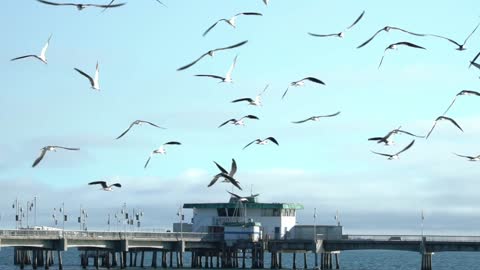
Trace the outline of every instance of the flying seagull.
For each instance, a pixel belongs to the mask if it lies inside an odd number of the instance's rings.
[[[404,45],[410,47],[420,49],[424,49],[425,51],[425,48],[415,44],[408,42],[398,42],[396,43],[390,44],[384,51],[384,53],[379,64],[378,69],[382,65],[384,57],[385,57],[385,53],[389,50],[399,49],[398,48],[399,45]]]
[[[206,36],[208,32],[214,28],[218,23],[223,21],[225,22],[234,28],[236,28],[236,20],[238,16],[242,15],[251,16],[251,15],[256,16],[264,16],[260,13],[254,12],[243,12],[235,15],[228,19],[224,19],[224,18],[217,21],[206,30],[203,34],[203,36]]]
[[[259,118],[257,116],[253,115],[247,115],[237,119],[233,119],[233,118],[226,121],[217,127],[219,128],[231,122],[234,125],[239,125],[244,126],[245,124],[243,119],[247,118],[250,119],[254,119],[258,120]]]
[[[211,181],[208,186],[209,187],[213,185],[217,182],[218,179],[223,178],[223,182],[231,183],[233,185],[239,189],[242,190],[240,186],[238,181],[233,178],[237,170],[237,166],[236,162],[233,158],[232,161],[230,172],[229,172],[216,162],[214,161],[215,164],[220,171]]]
[[[122,137],[135,125],[149,124],[149,125],[162,129],[166,129],[164,128],[159,126],[151,122],[142,120],[135,120],[135,121],[131,123],[127,130],[126,130],[115,139],[118,139]]]
[[[217,75],[203,74],[198,74],[194,76],[201,77],[209,77],[221,80],[220,82],[232,83],[233,81],[231,76],[236,64],[237,58],[237,56],[235,56],[235,57],[232,64],[229,69],[225,77],[222,77]]]
[[[408,31],[397,27],[389,26],[385,26],[385,27],[377,31],[373,36],[363,43],[357,47],[357,49],[362,47],[369,43],[376,35],[383,31],[388,32],[391,30],[398,30],[412,35],[419,36],[427,36],[424,34],[419,34]]]
[[[479,161],[480,159],[480,155],[474,156],[469,156],[461,155],[454,153],[456,155],[460,157],[466,158],[470,161]]]
[[[363,16],[365,12],[364,10],[357,19],[348,27],[343,31],[338,33],[330,34],[319,34],[309,33],[311,32],[307,33],[312,36],[319,37],[327,37],[334,36],[338,37],[343,38],[345,34],[345,32],[351,28],[359,22]]]
[[[261,194],[253,194],[249,196],[241,196],[236,194],[232,192],[226,191],[233,197],[234,197],[240,201],[249,201],[249,200],[259,196]]]
[[[400,125],[398,128],[392,130],[382,137],[374,137],[367,139],[370,141],[377,141],[377,143],[383,143],[386,145],[393,145],[394,143],[394,141],[390,139],[393,135],[400,134],[406,134],[415,137],[419,138],[423,138],[426,136],[419,136],[409,132],[402,130]]]
[[[466,48],[464,47],[469,38],[470,38],[480,25],[480,22],[467,37],[464,41],[463,44],[459,44],[459,43],[449,38],[443,36],[432,34],[428,36],[432,36],[444,39],[456,45],[457,46],[456,50],[461,51],[466,50]]]
[[[33,57],[41,61],[45,64],[47,64],[46,53],[47,49],[49,45],[50,40],[52,36],[51,37],[51,34],[46,43],[42,49],[40,53],[40,55],[26,55],[18,57],[11,59],[11,61],[13,61],[26,58]]]
[[[264,139],[257,139],[249,143],[244,147],[242,148],[244,149],[251,145],[251,144],[255,143],[260,145],[264,145],[268,143],[269,140],[278,146],[279,144],[277,140],[273,137],[268,137]]]
[[[154,154],[166,154],[166,151],[164,147],[166,145],[181,145],[181,143],[179,142],[174,141],[170,141],[170,142],[165,143],[159,148],[155,150],[151,153],[144,166],[144,168],[146,168],[151,158]]]
[[[43,0],[36,0],[39,2],[50,5],[59,6],[75,6],[78,10],[82,10],[86,8],[87,7],[93,7],[106,8],[110,8],[122,6],[126,4],[127,3],[111,4],[106,5],[96,4],[92,4],[72,3],[61,3],[51,2]]]
[[[332,117],[336,116],[340,114],[340,111],[337,112],[333,114],[325,115],[313,116],[303,120],[297,121],[293,121],[292,123],[298,124],[303,123],[309,121],[319,121],[321,118]]]
[[[95,77],[93,78],[84,72],[79,69],[75,68],[74,69],[82,75],[86,77],[90,82],[91,86],[92,89],[96,90],[100,90],[99,83],[99,77],[98,79],[99,73],[99,65],[97,60],[96,68]]]
[[[113,191],[113,187],[117,187],[120,188],[122,187],[120,183],[116,183],[109,185],[108,186],[106,181],[93,181],[95,182],[91,182],[87,185],[94,185],[99,184],[101,185],[103,190],[106,191]]]
[[[287,93],[289,89],[290,86],[291,86],[296,87],[304,86],[305,85],[305,81],[310,81],[319,84],[325,85],[326,84],[322,81],[316,78],[312,77],[306,77],[298,81],[291,82],[291,83],[289,87],[287,87],[287,88],[282,96],[282,100],[284,98]]]
[[[232,103],[243,102],[248,102],[249,105],[258,106],[262,106],[261,95],[266,91],[269,86],[268,84],[267,84],[263,91],[257,95],[254,99],[250,98],[242,98],[231,101]]]
[[[74,150],[77,151],[81,149],[77,148],[71,148],[59,146],[46,146],[41,149],[40,155],[34,162],[32,166],[33,167],[37,166],[44,157],[47,151],[52,151],[56,152],[56,149]]]
[[[462,90],[455,96],[453,100],[449,106],[443,114],[444,115],[446,114],[455,102],[457,98],[457,97],[462,96],[480,96],[480,93],[475,91],[469,90]]]
[[[388,161],[389,160],[399,159],[399,155],[403,152],[407,150],[414,144],[415,140],[411,140],[413,141],[409,144],[403,149],[395,154],[389,154],[381,153],[373,151],[372,152],[376,154],[388,157]]]
[[[186,69],[194,65],[195,64],[204,57],[208,55],[212,56],[213,57],[216,51],[218,51],[230,49],[242,46],[243,45],[249,41],[247,40],[246,40],[239,43],[226,47],[214,49],[207,52],[203,54],[197,59],[191,63],[177,69],[177,71],[185,70]]]
[[[428,138],[432,132],[435,127],[437,123],[437,122],[441,121],[445,121],[445,120],[450,122],[456,126],[459,129],[463,132],[463,130],[455,120],[451,118],[444,116],[441,116],[437,117],[431,129],[427,135],[426,138],[427,140]]]

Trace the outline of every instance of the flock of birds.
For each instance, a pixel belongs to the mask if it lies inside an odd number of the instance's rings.
[[[462,90],[454,98],[442,115],[437,117],[429,131],[425,136],[416,134],[403,130],[399,127],[390,131],[386,135],[379,137],[372,137],[367,140],[388,145],[394,144],[393,137],[399,134],[404,134],[416,138],[423,138],[428,139],[432,134],[436,126],[441,122],[448,122],[463,132],[462,128],[453,118],[445,116],[460,96],[480,96],[480,92],[469,90]],[[418,37],[430,37],[448,41],[456,46],[456,50],[461,51],[467,50],[465,46],[480,25],[479,22],[461,44],[450,38],[434,34],[415,33],[398,27],[386,26],[378,30],[369,38],[356,48],[360,49],[370,43],[382,32],[398,31],[410,35]],[[236,160],[232,159],[230,172],[215,161],[213,162],[219,170],[208,185],[208,188],[221,180],[241,190],[240,182],[234,178],[237,168]],[[39,3],[54,6],[73,6],[80,10],[90,7],[100,8],[104,11],[111,8],[118,8],[123,6],[127,3],[116,3],[112,0],[107,4],[67,3],[61,3],[42,0],[35,0]],[[177,71],[183,71],[189,69],[207,56],[213,57],[217,53],[224,51],[233,50],[247,44],[248,39],[234,44],[209,50],[191,62],[178,68]],[[237,26],[237,19],[241,17],[262,17],[263,13],[253,12],[240,12],[229,18],[222,18],[216,21],[203,32],[202,36],[206,36],[220,23],[225,23],[234,28]],[[316,77],[308,76],[292,82],[288,86],[281,97],[281,100],[285,98],[291,87],[301,87],[307,84],[326,86],[325,82]],[[361,22],[365,15],[363,10],[360,15],[347,27],[341,32],[330,34],[307,33],[312,37],[321,38],[337,37],[344,38],[347,31],[352,31],[355,25]],[[225,75],[207,74],[197,74],[193,76],[216,79],[224,83],[233,83],[232,74],[236,65],[238,56],[235,56],[229,69]],[[406,41],[400,41],[388,45],[384,50],[378,66],[380,68],[385,59],[386,53],[390,50],[394,50],[403,47],[426,50],[425,47]],[[77,68],[73,69],[88,80],[92,90],[100,91],[99,78],[99,65],[97,61],[95,72],[93,76]],[[32,167],[36,167],[45,157],[47,152],[54,152],[58,149],[73,151],[79,151],[79,148],[59,146],[46,146],[41,149],[40,155],[33,162]],[[50,36],[39,55],[29,54],[13,58],[11,61],[26,59],[36,59],[45,64],[48,63],[46,54],[52,36]],[[239,126],[244,126],[247,121],[260,119],[251,113],[237,118],[231,118],[218,125],[218,129],[228,124]],[[244,103],[254,106],[262,106],[262,96],[270,85],[266,85],[264,89],[253,98],[249,97],[234,99],[232,103]],[[145,120],[135,120],[116,139],[120,139],[130,132],[134,126],[146,125],[160,129],[166,129],[156,124]],[[153,156],[157,154],[166,154],[166,147],[182,144],[177,141],[167,141],[159,148],[152,151],[145,163],[144,168],[148,166]],[[301,124],[310,121],[318,121],[322,119],[338,116],[341,112],[339,111],[331,114],[311,116],[305,119],[291,122],[295,124]],[[415,142],[414,138],[409,144],[399,151],[393,154],[383,153],[372,151],[372,153],[386,157],[390,160],[399,158],[399,155],[411,148]],[[258,138],[245,145],[243,150],[254,144],[263,145],[270,143],[280,146],[275,137],[271,136],[263,139]],[[111,191],[115,187],[121,188],[121,183],[108,184],[104,181],[94,181],[88,185],[100,185],[104,191]],[[480,161],[480,155],[476,156],[454,154],[472,161]],[[479,52],[474,59],[470,61],[470,65],[480,69],[480,64],[476,62],[480,54]],[[244,198],[233,193],[229,192],[233,197]],[[263,0],[264,5],[268,5],[268,0]],[[161,1],[155,0],[160,4],[164,5]]]

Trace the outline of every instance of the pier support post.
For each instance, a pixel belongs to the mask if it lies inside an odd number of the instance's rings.
[[[307,253],[305,252],[303,253],[304,261],[304,269],[308,269],[307,260]]]
[[[140,267],[143,268],[144,268],[144,258],[145,252],[143,249],[141,252],[141,258]]]
[[[58,264],[59,270],[63,270],[63,266],[62,255],[60,250],[57,251],[58,259]]]
[[[432,257],[433,253],[423,253],[422,255],[421,270],[432,270]]]
[[[296,254],[294,251],[293,255],[292,264],[292,269],[296,269]]]
[[[339,255],[338,251],[336,254],[335,252],[335,259],[336,269],[340,269]]]

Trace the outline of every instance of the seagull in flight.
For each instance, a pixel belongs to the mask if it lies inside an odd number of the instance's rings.
[[[303,123],[309,121],[319,121],[321,118],[332,117],[336,116],[340,114],[340,111],[337,112],[333,114],[325,115],[313,116],[303,120],[297,121],[293,121],[292,123],[298,124]]]
[[[96,90],[100,90],[99,83],[99,77],[98,79],[99,73],[99,65],[97,60],[96,69],[96,70],[94,78],[91,77],[91,76],[84,72],[79,69],[75,68],[74,69],[82,75],[86,77],[90,82],[91,86],[92,89]]]
[[[59,146],[46,146],[41,149],[40,155],[34,162],[32,166],[33,167],[37,166],[44,157],[47,151],[52,151],[56,152],[56,149],[61,149],[77,151],[81,149],[77,148],[71,148]]]
[[[466,158],[470,161],[479,161],[480,159],[480,155],[474,156],[469,156],[461,155],[454,153],[452,153],[460,157]]]
[[[126,130],[115,139],[119,139],[125,135],[133,126],[137,125],[148,124],[155,127],[162,129],[166,129],[163,127],[161,127],[151,122],[142,120],[135,120],[135,121],[131,123],[127,130]]]
[[[455,126],[463,132],[463,130],[460,126],[454,119],[444,116],[441,116],[437,117],[431,129],[427,135],[426,138],[427,140],[428,138],[432,132],[436,125],[439,121],[448,121],[455,125]]]
[[[181,67],[177,69],[177,71],[181,71],[186,69],[194,65],[195,64],[204,57],[208,55],[212,56],[213,57],[215,53],[215,52],[234,48],[239,47],[247,43],[249,41],[247,40],[246,40],[239,43],[226,47],[214,49],[207,52],[203,54],[197,59],[191,63]]]
[[[220,171],[221,172],[214,176],[214,177],[209,184],[208,187],[210,187],[216,183],[218,179],[223,178],[223,182],[225,182],[230,183],[236,187],[240,190],[242,190],[242,189],[239,184],[239,182],[235,179],[233,177],[237,171],[237,166],[236,162],[233,158],[232,161],[230,172],[229,172],[216,162],[214,161],[215,164]]]
[[[422,138],[426,137],[424,136],[419,136],[409,132],[402,130],[400,125],[398,128],[392,130],[382,137],[374,137],[367,139],[370,141],[377,141],[377,143],[384,143],[385,146],[392,145],[394,144],[394,141],[390,139],[393,135],[400,134],[405,134],[409,135],[413,137]]]
[[[93,181],[95,182],[91,182],[87,185],[97,185],[97,184],[101,185],[103,190],[106,191],[113,191],[113,187],[117,187],[120,188],[122,187],[120,183],[116,183],[109,185],[108,186],[106,181]]]
[[[372,152],[378,155],[380,155],[388,157],[388,161],[389,160],[399,159],[399,155],[403,152],[407,150],[414,144],[415,140],[412,140],[405,148],[398,152],[394,154],[389,154],[381,153],[373,151]]]
[[[109,8],[117,7],[125,5],[127,3],[111,4],[106,5],[96,4],[92,4],[72,3],[59,3],[42,0],[37,0],[37,1],[42,3],[45,4],[57,6],[75,6],[78,10],[82,10],[86,8],[86,7],[90,7]]]
[[[167,145],[181,145],[181,143],[176,141],[170,141],[165,143],[159,148],[153,151],[150,155],[144,166],[144,168],[146,168],[151,158],[154,154],[166,154],[166,151],[164,147]]]
[[[18,57],[11,59],[11,61],[15,61],[21,59],[33,57],[41,61],[45,64],[47,64],[46,53],[47,49],[49,45],[50,40],[52,36],[51,37],[51,34],[46,43],[42,49],[40,53],[40,55],[26,55]]]
[[[217,127],[219,128],[227,124],[228,123],[232,123],[233,125],[237,125],[245,126],[244,119],[248,118],[249,119],[254,119],[258,120],[259,118],[257,116],[253,115],[247,115],[237,119],[233,119],[233,118],[226,121]]]
[[[388,32],[391,30],[396,30],[404,32],[412,35],[419,36],[427,36],[424,34],[419,34],[408,31],[397,27],[389,26],[385,26],[385,27],[377,31],[373,36],[363,43],[357,47],[357,49],[362,47],[369,43],[376,35],[383,31]]]
[[[262,106],[261,95],[266,91],[269,86],[268,84],[267,84],[263,91],[257,95],[254,99],[250,98],[242,98],[231,101],[231,103],[244,102],[248,102],[249,105],[258,106]]]
[[[391,44],[384,50],[384,53],[379,64],[378,69],[379,69],[383,62],[384,56],[385,58],[385,53],[389,50],[393,50],[398,49],[398,46],[401,45],[402,45],[410,47],[419,49],[423,49],[426,50],[425,48],[415,44],[408,42],[399,42]]]
[[[316,78],[312,77],[306,77],[302,79],[297,81],[291,82],[291,83],[289,87],[287,87],[287,88],[282,96],[282,100],[284,98],[287,93],[289,89],[290,86],[291,86],[296,87],[304,86],[305,85],[305,81],[310,81],[319,84],[325,85],[326,84],[322,81]]]
[[[206,30],[203,34],[203,36],[206,36],[210,30],[212,30],[218,23],[223,21],[225,22],[234,28],[236,28],[236,21],[237,17],[242,15],[249,16],[263,16],[263,14],[255,12],[243,12],[235,15],[228,19],[226,19],[224,18],[217,21]]]
[[[480,25],[480,22],[467,37],[464,41],[463,44],[459,44],[459,43],[449,38],[443,36],[432,34],[428,36],[432,36],[444,39],[456,45],[457,46],[456,50],[461,51],[466,50],[466,48],[464,47],[469,38],[470,38]]]
[[[365,12],[364,10],[357,19],[349,26],[343,31],[338,33],[330,34],[319,34],[309,33],[311,32],[307,33],[312,36],[319,37],[327,37],[334,36],[342,38],[344,37],[346,31],[348,30],[358,23],[362,18]]]
[[[235,56],[235,57],[232,64],[229,69],[225,77],[222,77],[217,75],[203,74],[198,74],[194,76],[201,77],[209,77],[221,80],[220,82],[232,83],[233,81],[231,76],[236,64],[237,58],[237,56]]]
[[[246,202],[250,201],[256,197],[260,195],[261,194],[253,194],[249,196],[241,196],[236,194],[232,192],[227,191],[227,193],[228,193],[238,201],[242,202]]]
[[[242,148],[244,149],[251,145],[251,144],[255,143],[260,145],[264,145],[268,143],[269,140],[278,146],[279,146],[279,144],[277,140],[273,137],[268,137],[264,139],[257,139],[249,143],[244,147]]]
[[[457,98],[457,97],[462,96],[480,96],[480,93],[476,91],[468,90],[462,90],[455,96],[453,100],[449,106],[443,114],[444,115],[446,114],[455,102]]]

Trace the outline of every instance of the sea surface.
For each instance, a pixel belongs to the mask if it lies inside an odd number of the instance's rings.
[[[363,251],[345,251],[340,253],[340,269],[349,270],[420,270],[421,257],[419,253],[398,251],[368,250]],[[432,266],[434,270],[480,270],[480,252],[443,252],[441,253],[435,253],[432,258]],[[63,253],[64,270],[81,270],[79,253],[75,248]],[[13,248],[2,248],[0,251],[0,270],[6,270],[21,269],[13,264]],[[283,254],[283,269],[292,269],[292,254]],[[303,260],[303,255],[298,252],[296,262],[297,269],[304,269]],[[307,259],[307,267],[311,269],[314,265],[314,258],[313,254],[308,254]],[[150,253],[146,253],[145,260],[145,265],[150,265],[151,261]],[[266,268],[269,268],[269,257],[266,253]],[[58,269],[57,260],[54,265],[49,268],[54,270]],[[188,252],[185,256],[186,264],[190,261]],[[89,269],[94,269],[91,259]],[[25,269],[32,269],[32,265],[27,265]],[[142,269],[139,267],[127,267],[130,269]],[[249,266],[249,260],[247,260],[247,266]],[[154,269],[150,267],[145,267],[148,269]],[[42,266],[37,269],[44,269]]]

